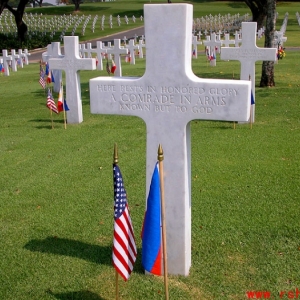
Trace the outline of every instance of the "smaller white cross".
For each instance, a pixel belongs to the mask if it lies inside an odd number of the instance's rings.
[[[70,110],[67,113],[67,117],[68,123],[81,123],[83,120],[82,110],[81,95],[81,91],[79,71],[82,70],[96,70],[96,60],[93,58],[80,58],[79,53],[79,41],[78,36],[64,36],[64,52],[65,54],[63,58],[49,58],[49,65],[50,69],[63,70],[65,71],[66,79],[66,98],[67,104]]]
[[[143,48],[146,46],[142,38],[139,40],[139,48],[140,46],[139,51],[139,58],[143,58]]]
[[[139,49],[139,45],[135,45],[133,39],[131,39],[130,41],[129,39],[129,44],[125,46],[129,51],[130,55],[130,64],[135,64],[135,50],[138,49]]]
[[[19,59],[19,64],[20,68],[23,68],[23,58],[24,58],[23,54],[22,49],[18,49],[18,54],[20,58]]]
[[[128,49],[121,46],[121,40],[119,39],[114,39],[114,47],[107,49],[107,53],[109,54],[113,54],[114,58],[114,63],[115,61],[116,67],[115,76],[122,77],[121,58],[120,59],[121,54],[128,54]]]
[[[10,75],[9,70],[9,61],[12,61],[12,59],[11,55],[8,55],[8,51],[6,50],[2,50],[2,57],[3,61],[4,73],[5,76],[9,76]]]
[[[12,64],[12,71],[15,72],[17,71],[17,61],[20,57],[17,53],[16,55],[15,49],[13,49],[11,50]]]

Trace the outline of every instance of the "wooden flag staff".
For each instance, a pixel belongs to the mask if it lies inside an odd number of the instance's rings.
[[[253,109],[252,104],[252,100],[251,98],[250,112],[250,129],[252,129],[253,122],[252,121],[253,110],[251,109]],[[249,80],[251,83],[251,77],[249,74]],[[251,96],[252,98],[252,89],[251,91]]]
[[[163,261],[164,275],[165,295],[165,299],[167,300],[169,299],[168,286],[168,277],[167,256],[167,252],[166,231],[165,211],[164,190],[164,173],[163,162],[164,158],[163,151],[161,144],[159,144],[158,151],[158,155],[159,167],[160,183],[161,203],[161,212],[162,232],[163,253]]]
[[[52,110],[53,109],[49,108],[50,112],[51,122],[52,129],[54,129],[53,116]],[[49,88],[51,93],[52,95],[52,89]],[[48,99],[47,100],[48,102]]]
[[[54,129],[53,118],[52,109],[50,109],[51,125],[52,129]]]
[[[119,294],[118,279],[118,272],[119,271],[115,270],[115,279],[116,287],[115,291],[116,295],[116,300],[120,299],[119,298]],[[118,164],[118,156],[117,145],[115,142],[114,147],[113,165],[114,164]]]
[[[64,93],[63,86],[63,82],[61,81],[62,96],[63,108],[64,125],[64,129],[66,129],[67,124],[66,120],[66,116],[65,103]]]

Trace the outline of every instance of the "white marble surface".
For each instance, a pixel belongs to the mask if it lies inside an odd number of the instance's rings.
[[[80,79],[79,72],[81,70],[96,70],[96,62],[95,58],[80,58],[79,53],[79,41],[78,36],[64,36],[64,51],[65,55],[61,58],[49,58],[49,65],[50,69],[63,70],[65,71],[66,79],[66,101],[70,111],[67,111],[67,122],[75,124],[83,122]]]
[[[147,178],[145,198],[147,197],[152,174],[157,157],[157,148],[160,143],[164,149],[165,191],[168,256],[168,273],[175,274],[188,275],[191,264],[191,168],[190,121],[195,119],[212,120],[245,121],[249,119],[250,99],[250,81],[244,81],[205,79],[198,78],[192,71],[191,64],[191,51],[193,6],[189,4],[146,4],[144,8],[146,41],[146,72],[141,78],[123,77],[98,77],[90,80],[90,92],[91,112],[95,114],[109,114],[138,116],[145,121],[147,128]]]

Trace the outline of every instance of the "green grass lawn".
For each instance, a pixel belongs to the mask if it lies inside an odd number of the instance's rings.
[[[113,194],[112,167],[114,142],[118,144],[119,162],[128,196],[138,249],[138,258],[129,282],[120,281],[120,299],[164,299],[163,277],[144,276],[141,264],[141,241],[139,237],[145,209],[146,127],[141,119],[134,117],[89,114],[89,78],[106,75],[106,71],[81,71],[81,82],[84,120],[81,124],[69,125],[64,129],[62,115],[54,115],[54,129],[51,129],[50,113],[46,106],[46,95],[39,84],[39,64],[30,64],[6,77],[0,75],[0,230],[1,236],[0,259],[0,299],[11,300],[98,300],[115,298],[115,274],[111,261],[113,225]],[[246,299],[247,290],[271,291],[273,299],[280,299],[279,292],[300,290],[300,221],[299,217],[300,173],[299,145],[300,135],[300,101],[299,51],[288,50],[285,58],[275,65],[275,88],[258,88],[262,63],[256,63],[256,120],[251,130],[249,124],[237,124],[233,130],[233,123],[194,120],[191,124],[192,140],[192,265],[189,277],[169,276],[170,299]],[[237,62],[218,61],[215,68],[209,67],[203,54],[193,61],[193,71],[198,76],[208,78],[238,78],[240,66]],[[145,59],[137,59],[137,65],[123,64],[123,76],[142,76],[145,69]],[[300,26],[288,23],[286,35],[289,39],[300,33]],[[289,6],[282,8],[282,18]],[[238,8],[232,7],[232,14]]]

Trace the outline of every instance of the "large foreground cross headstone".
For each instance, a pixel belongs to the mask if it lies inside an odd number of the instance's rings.
[[[276,61],[276,56],[277,48],[258,48],[256,44],[256,40],[257,22],[242,22],[242,45],[239,47],[221,47],[221,59],[228,60],[239,60],[241,63],[241,67],[240,80],[247,80],[251,79],[252,87],[252,92],[255,96],[255,65],[256,61]],[[251,122],[254,122],[255,116],[255,103],[251,107]]]
[[[145,121],[147,128],[147,188],[146,195],[148,195],[151,178],[156,161],[158,144],[162,144],[164,151],[164,162],[165,188],[168,273],[175,274],[188,275],[191,264],[191,164],[190,121],[195,119],[212,120],[245,121],[249,119],[250,101],[250,81],[244,81],[209,79],[198,78],[192,71],[191,64],[191,50],[193,6],[189,4],[146,4],[144,8],[145,24],[145,31],[147,38],[146,49],[147,53],[145,74],[141,78],[119,77],[98,77],[90,80],[90,92],[91,112],[97,114],[110,114],[138,116]]]
[[[79,41],[78,36],[64,36],[64,57],[60,58],[49,58],[49,65],[50,69],[61,70],[65,70],[66,94],[66,101],[69,109],[67,112],[67,122],[75,124],[83,122],[82,106],[81,99],[81,91],[79,71],[82,70],[96,70],[96,60],[93,58],[80,58],[79,53]]]

